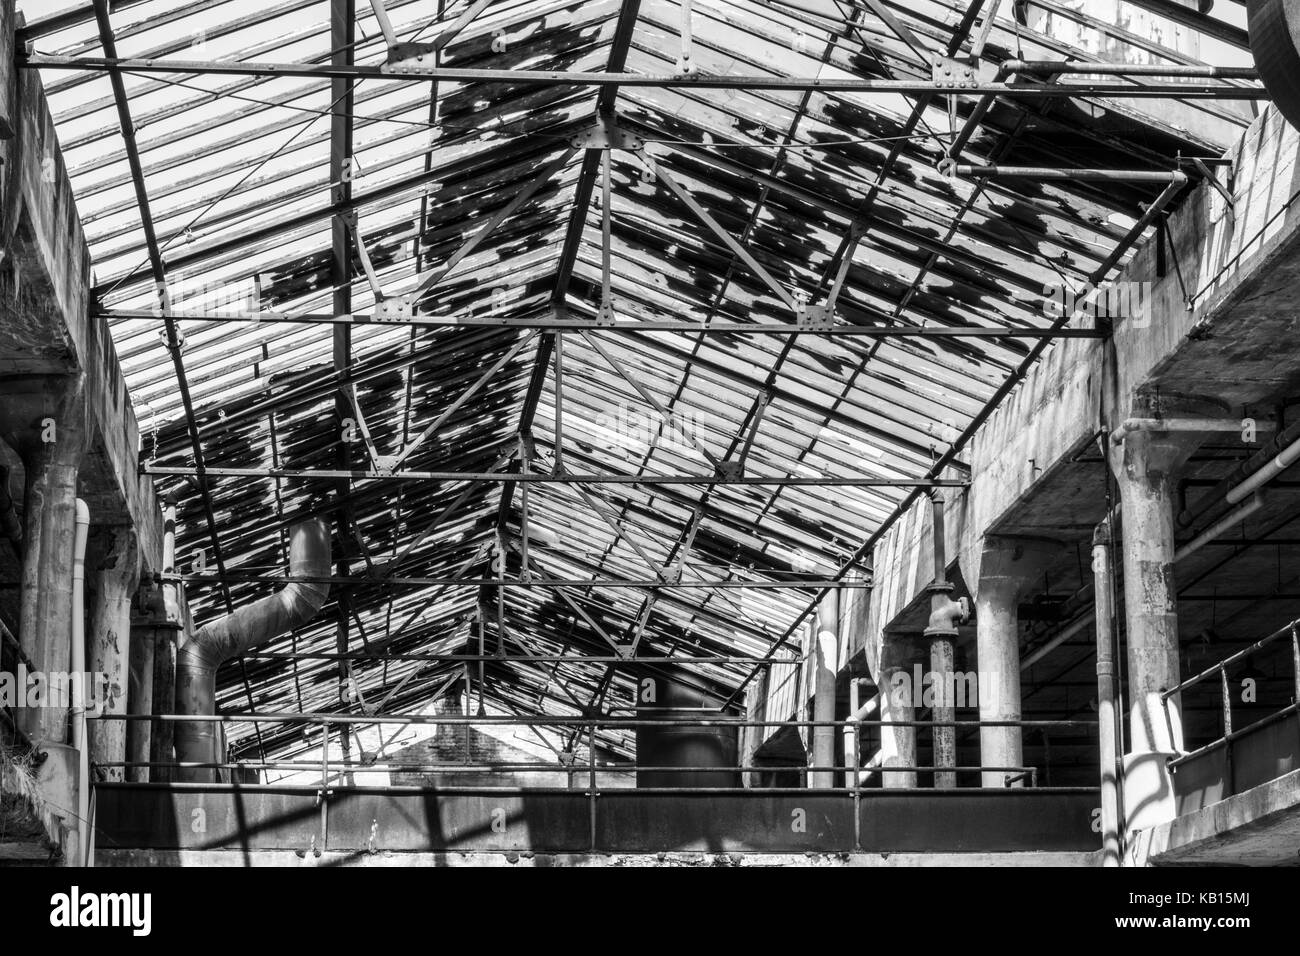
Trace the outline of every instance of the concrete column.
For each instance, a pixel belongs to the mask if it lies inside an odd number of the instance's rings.
[[[839,624],[839,594],[837,589],[830,589],[819,603],[815,618],[810,662],[813,672],[813,721],[833,721],[835,717]],[[812,727],[810,761],[812,766],[826,767],[835,764],[835,727]],[[810,788],[827,789],[834,787],[834,770],[809,771],[808,779]]]
[[[983,541],[975,600],[976,611],[979,715],[981,721],[1021,720],[1020,645],[1018,605],[1027,587],[1041,576],[1046,567],[1061,550],[1057,542],[987,536]],[[980,763],[988,767],[1010,767],[1023,765],[1022,728],[1002,726],[980,728]],[[981,773],[982,787],[1004,789],[1007,771],[991,770]]]
[[[83,374],[12,377],[0,387],[0,433],[22,459],[26,476],[23,537],[24,543],[20,605],[20,643],[36,668],[48,675],[67,672],[70,661],[72,624],[72,568],[77,479],[88,436]],[[67,744],[69,700],[66,693],[51,694],[46,706],[18,710],[18,724],[36,746]]]
[[[92,542],[92,558],[90,562],[90,624],[87,634],[88,669],[104,679],[103,714],[127,714],[128,699],[132,600],[139,582],[139,558],[135,534],[129,526],[100,527]],[[111,720],[89,721],[90,760],[96,764],[119,763],[126,759],[127,722]],[[101,780],[116,781],[124,780],[124,767],[106,767],[101,772]]]
[[[880,721],[911,721],[915,719],[915,700],[913,692],[911,663],[912,647],[906,639],[886,636],[881,653],[879,692]],[[917,735],[915,726],[892,726],[881,726],[881,767],[917,767]],[[883,789],[917,788],[917,775],[914,770],[894,772],[882,769],[881,780]]]
[[[1128,672],[1130,747],[1124,759],[1124,802],[1127,827],[1130,832],[1172,819],[1175,814],[1171,778],[1165,761],[1182,747],[1180,702],[1173,698],[1166,712],[1160,692],[1180,682],[1180,664],[1174,571],[1174,476],[1197,445],[1195,436],[1140,430],[1126,435],[1114,466],[1122,503],[1122,545]]]

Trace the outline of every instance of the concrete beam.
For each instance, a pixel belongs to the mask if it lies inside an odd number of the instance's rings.
[[[973,533],[1086,534],[1103,516],[1101,468],[1075,460],[1090,451],[1099,431],[1119,424],[1140,397],[1151,393],[1216,396],[1236,416],[1244,409],[1268,403],[1300,387],[1300,368],[1278,343],[1294,341],[1300,319],[1300,207],[1293,202],[1300,192],[1300,135],[1271,106],[1262,112],[1227,158],[1232,159],[1231,207],[1208,183],[1196,187],[1170,217],[1165,274],[1159,276],[1156,243],[1148,239],[1114,280],[1139,307],[1117,320],[1113,341],[1075,340],[1056,342],[1017,390],[993,414],[971,443],[973,482],[968,523]]]
[[[1300,857],[1300,769],[1217,803],[1140,832],[1129,843],[1126,862],[1130,865],[1294,865]]]
[[[78,493],[89,505],[94,525],[130,525],[136,529],[145,566],[156,571],[161,550],[161,518],[151,481],[137,474],[140,434],[106,321],[91,315],[91,261],[48,106],[36,73],[15,69],[13,51],[16,16],[13,0],[0,3],[0,110],[15,132],[11,139],[0,141],[0,206],[4,211],[0,247],[0,378],[23,374],[84,373],[91,442],[81,469]],[[0,450],[12,467],[18,464],[6,451]]]

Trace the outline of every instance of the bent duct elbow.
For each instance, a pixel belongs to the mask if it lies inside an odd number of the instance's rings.
[[[177,649],[176,678],[177,711],[180,715],[205,716],[214,715],[216,674],[222,664],[310,621],[319,611],[328,596],[328,583],[293,580],[274,595],[259,599],[199,628]],[[328,577],[331,572],[330,538],[327,526],[318,518],[294,525],[290,530],[290,574],[292,578]],[[175,733],[176,760],[181,763],[219,763],[217,724],[211,721],[179,721]],[[218,777],[212,768],[179,768],[177,779],[187,782],[214,782]]]

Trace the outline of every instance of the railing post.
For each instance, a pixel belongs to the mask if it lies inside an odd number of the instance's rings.
[[[329,768],[328,756],[329,740],[329,723],[322,720],[322,752],[321,767],[322,777],[318,800],[320,808],[320,833],[319,844],[314,855],[320,857],[325,850],[328,837],[328,814]]]
[[[588,764],[589,786],[588,792],[589,800],[589,822],[590,850],[595,853],[597,838],[596,801],[597,795],[596,772],[596,735],[598,731],[598,725],[593,721],[589,726],[589,759]]]

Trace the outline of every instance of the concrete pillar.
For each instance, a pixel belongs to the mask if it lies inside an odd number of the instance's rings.
[[[130,658],[131,607],[139,579],[139,555],[134,531],[125,525],[98,528],[92,542],[89,581],[91,593],[87,639],[88,670],[103,678],[102,714],[127,714]],[[91,720],[89,724],[90,760],[96,764],[119,763],[126,759],[127,722],[112,720]],[[101,780],[116,781],[124,780],[124,768],[116,766],[100,770]]]
[[[1040,578],[1046,567],[1061,550],[1058,542],[988,536],[983,541],[975,600],[976,612],[979,716],[981,721],[1021,720],[1019,602],[1027,587]],[[1023,765],[1023,735],[1021,727],[1003,727],[980,728],[980,764],[987,767],[1017,767]],[[982,787],[1004,788],[1006,770],[988,770],[981,773]]]
[[[839,633],[839,591],[831,588],[820,601],[816,612],[810,662],[813,672],[813,721],[834,721],[836,710],[836,680]],[[811,732],[810,766],[827,767],[835,764],[835,727],[815,726]],[[808,786],[815,789],[828,789],[834,786],[834,770],[809,771]]]
[[[1172,819],[1175,814],[1172,781],[1165,761],[1183,747],[1179,701],[1172,698],[1167,712],[1160,691],[1180,683],[1180,664],[1174,569],[1174,476],[1199,442],[1194,435],[1141,430],[1127,433],[1113,465],[1122,502],[1121,541],[1123,563],[1128,675],[1130,745],[1124,760],[1124,808],[1129,833]]]
[[[72,568],[77,479],[87,442],[86,406],[83,374],[16,376],[0,385],[0,433],[21,457],[26,475],[19,636],[22,647],[37,669],[48,675],[67,672],[70,662],[72,623]],[[46,706],[18,710],[18,724],[36,746],[67,744],[69,699],[63,694],[51,694]]]
[[[879,694],[880,721],[911,721],[915,719],[915,699],[912,685],[912,663],[913,649],[910,642],[905,639],[886,635],[881,652]],[[917,767],[917,735],[915,726],[881,726],[881,767]],[[881,780],[883,789],[917,788],[917,775],[914,770],[894,771],[882,769]]]

